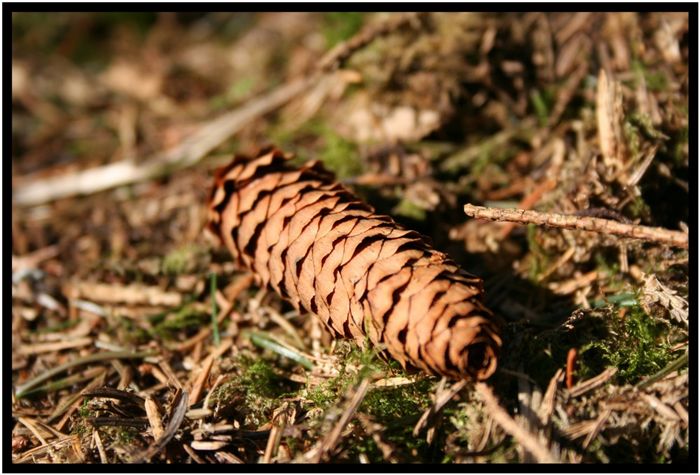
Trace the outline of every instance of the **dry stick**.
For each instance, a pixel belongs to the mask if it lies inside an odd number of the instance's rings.
[[[588,434],[585,439],[582,445],[582,449],[586,449],[603,428],[606,422],[612,413],[612,409],[606,408],[605,407],[597,419],[592,429]]]
[[[184,443],[180,445],[188,454],[192,459],[194,462],[198,464],[202,464],[207,463],[202,459],[197,455],[197,454],[188,444]]]
[[[192,166],[230,137],[252,121],[284,105],[321,78],[324,73],[331,71],[356,51],[380,36],[384,36],[417,19],[419,14],[411,13],[393,17],[378,25],[370,25],[351,38],[332,49],[320,60],[317,73],[290,81],[260,97],[253,99],[237,109],[222,115],[205,124],[181,144],[166,152],[157,154],[140,163],[129,160],[125,160],[75,173],[34,181],[13,191],[13,203],[19,206],[33,206],[69,196],[86,195],[116,187],[163,176],[175,170]]]
[[[192,166],[251,121],[280,107],[306,89],[315,76],[291,81],[276,89],[252,101],[205,124],[181,144],[170,150],[156,155],[139,163],[127,160],[78,172],[31,182],[13,191],[13,200],[16,205],[23,206],[37,205],[61,198],[78,195],[87,195],[115,187],[162,176],[176,169]]]
[[[83,281],[73,281],[65,286],[65,292],[71,299],[79,299],[82,297],[89,297],[91,302],[98,302],[108,304],[117,304],[138,305],[163,306],[172,307],[182,305],[183,298],[180,293],[172,291],[165,291],[156,285],[150,286],[135,284],[127,285],[102,283]]]
[[[58,450],[72,443],[73,439],[78,436],[71,435],[64,438],[55,440],[54,440],[45,445],[41,445],[28,450],[12,460],[12,464],[19,464],[27,462],[30,459],[43,454],[51,449]],[[36,458],[32,461],[36,463]]]
[[[512,436],[541,463],[556,463],[557,461],[550,451],[539,442],[537,436],[529,432],[517,424],[517,423],[498,402],[490,387],[484,383],[477,383],[475,387],[481,395],[490,414],[493,418],[506,432]]]
[[[29,430],[39,441],[43,446],[47,445],[46,439],[44,438],[32,419],[25,417],[20,416],[16,419]]]
[[[519,209],[507,209],[476,206],[467,203],[463,208],[466,215],[479,219],[513,222],[524,224],[534,224],[569,229],[573,229],[621,236],[626,238],[663,243],[686,249],[688,248],[688,234],[680,231],[675,231],[657,227],[652,227],[623,223],[607,219],[548,213]]]

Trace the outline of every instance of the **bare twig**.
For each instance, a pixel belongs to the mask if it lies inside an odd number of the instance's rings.
[[[155,178],[195,164],[226,140],[252,121],[271,112],[285,104],[317,82],[326,72],[331,71],[356,51],[379,37],[387,35],[417,19],[420,14],[408,13],[402,15],[392,16],[389,20],[376,25],[369,26],[356,35],[332,49],[319,62],[318,73],[302,78],[293,79],[259,97],[253,99],[239,108],[224,114],[204,124],[181,144],[168,151],[157,154],[140,162],[125,160],[71,174],[33,181],[13,191],[13,202],[19,206],[32,206],[67,197],[78,195],[86,195],[116,187]]]
[[[597,271],[592,271],[579,275],[565,281],[559,282],[554,282],[548,285],[548,287],[553,293],[561,295],[568,295],[573,293],[580,289],[587,287],[600,278],[601,273]]]
[[[560,228],[580,230],[620,236],[625,238],[656,242],[688,249],[688,234],[680,231],[675,231],[662,228],[623,223],[607,219],[540,212],[530,210],[493,208],[466,204],[463,211],[469,216],[479,219],[514,222],[524,224],[534,224]]]
[[[615,172],[621,169],[626,157],[626,149],[623,137],[622,125],[623,119],[621,86],[618,82],[608,77],[604,69],[601,69],[598,76],[598,85],[596,97],[596,114],[600,147],[605,165]]]
[[[162,176],[175,170],[192,166],[247,124],[283,105],[307,88],[314,77],[293,80],[247,103],[239,108],[224,114],[203,125],[182,143],[173,149],[156,155],[141,162],[125,160],[71,174],[33,181],[13,191],[13,201],[18,206],[33,206],[61,198],[78,195],[87,195],[115,187]]]
[[[270,463],[277,454],[284,430],[288,425],[293,424],[296,413],[294,407],[290,407],[289,402],[285,402],[273,412],[272,421],[272,426],[264,454],[261,461],[263,463]]]
[[[185,450],[195,463],[200,464],[202,464],[206,463],[203,459],[199,457],[196,453],[189,445],[185,444],[181,444],[181,447]]]
[[[11,265],[13,273],[21,270],[32,269],[36,268],[43,261],[56,257],[59,253],[59,249],[57,245],[52,245],[37,250],[29,254],[21,256],[12,255],[12,263]]]
[[[51,453],[52,450],[59,450],[67,446],[72,445],[74,439],[78,437],[77,435],[72,435],[54,440],[46,444],[31,449],[25,452],[18,457],[12,460],[12,463],[18,464],[27,462],[42,454],[47,452]]]
[[[529,432],[520,426],[516,422],[498,402],[490,387],[484,383],[476,383],[476,389],[481,395],[490,414],[497,423],[508,433],[512,436],[541,463],[556,463],[557,461],[553,454],[545,447],[540,443],[537,436]]]
[[[585,450],[593,440],[600,432],[603,428],[606,422],[612,413],[611,409],[605,407],[596,420],[591,431],[587,435],[582,445]]]

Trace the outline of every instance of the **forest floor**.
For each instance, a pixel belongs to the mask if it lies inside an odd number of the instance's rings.
[[[691,196],[689,188],[688,45],[692,40],[686,13],[446,14],[62,14],[14,13],[12,19],[12,385],[12,459],[13,463],[257,463],[261,462],[430,463],[559,461],[565,463],[689,463],[689,256],[687,238]],[[400,367],[372,347],[332,338],[315,317],[297,312],[273,292],[259,287],[204,230],[213,171],[237,153],[248,153],[267,144],[324,164],[375,209],[424,234],[469,272],[484,278],[488,306],[505,320],[499,368],[482,389],[468,381],[454,382]],[[464,204],[558,213],[686,234],[686,245],[569,229],[479,220],[464,215]]]

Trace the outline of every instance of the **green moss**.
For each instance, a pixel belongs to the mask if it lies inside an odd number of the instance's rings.
[[[322,30],[326,43],[327,48],[332,47],[341,42],[350,38],[360,30],[364,22],[364,13],[356,12],[331,12],[323,14],[323,21]]]
[[[167,275],[177,275],[194,272],[203,264],[207,262],[209,254],[208,250],[202,246],[189,243],[175,249],[164,257],[161,266],[161,271]]]
[[[632,219],[649,219],[652,213],[651,209],[641,196],[635,196],[630,202],[627,206],[626,209]]]
[[[241,361],[244,361],[245,368],[244,372],[239,381],[252,395],[258,398],[271,399],[276,399],[289,391],[282,383],[282,379],[274,371],[270,363],[262,359],[252,359],[244,357]]]
[[[424,438],[416,439],[412,434],[413,427],[422,413],[429,406],[434,379],[426,378],[409,384],[393,387],[375,387],[369,390],[358,409],[359,413],[365,414],[384,427],[381,436],[383,440],[396,448],[396,455],[402,461],[417,461],[428,455],[429,448]],[[332,407],[339,407],[351,388],[359,383],[364,377],[394,377],[407,375],[396,361],[385,361],[374,347],[367,345],[363,348],[351,341],[340,341],[336,349],[336,355],[343,364],[337,377],[331,378],[312,388],[306,388],[304,395],[307,401],[304,405],[305,411],[317,413],[311,425],[317,428],[323,427],[323,414]],[[360,454],[365,455],[371,462],[382,463],[386,461],[372,437],[359,430],[345,440],[344,445],[347,449],[342,458],[356,463]]]
[[[344,139],[334,132],[330,127],[325,126],[320,129],[323,141],[323,145],[319,155],[320,160],[341,179],[347,178],[358,175],[362,172],[362,166],[357,148],[353,143]]]
[[[336,354],[342,364],[338,375],[315,386],[306,388],[305,397],[312,402],[315,407],[325,410],[337,403],[348,391],[350,387],[359,383],[363,377],[369,377],[376,373],[385,374],[391,370],[390,366],[379,358],[378,354],[369,344],[363,349],[353,341],[347,340],[341,340],[336,348]]]
[[[631,155],[634,158],[638,157],[640,153],[641,142],[640,131],[638,127],[634,124],[628,120],[623,123],[623,132],[628,147]]]
[[[117,341],[135,345],[147,343],[152,339],[151,333],[142,327],[135,321],[128,317],[118,316],[115,318],[110,320],[110,322],[116,322],[111,325],[111,330],[115,331],[117,335]]]
[[[537,283],[540,274],[548,268],[551,260],[539,243],[538,240],[538,227],[534,224],[527,224],[527,238],[529,253],[527,257],[528,261],[528,277],[532,282]]]
[[[394,214],[403,216],[419,221],[424,221],[427,215],[426,210],[422,208],[413,202],[408,199],[404,197],[393,209],[392,212]]]
[[[548,123],[550,111],[550,106],[547,100],[546,94],[541,94],[538,90],[533,90],[530,96],[531,102],[539,123],[543,128]]]
[[[117,443],[125,445],[129,445],[133,443],[139,435],[140,431],[134,427],[120,427],[115,431],[114,438]]]
[[[318,141],[317,155],[313,157],[318,159],[341,180],[358,175],[363,172],[363,165],[356,145],[352,142],[345,139],[340,135],[322,119],[314,118],[295,128],[287,127],[284,121],[271,129],[270,139],[280,147],[292,153],[297,151],[299,142]],[[305,162],[309,157],[302,154],[297,154],[290,164],[297,166]]]
[[[637,127],[642,134],[649,139],[656,140],[666,139],[669,138],[654,127],[651,117],[645,114],[638,112],[634,112],[627,117],[630,123]]]
[[[313,406],[324,410],[332,406],[339,399],[339,395],[342,394],[342,388],[346,386],[340,377],[332,378],[312,388],[307,389],[305,397],[312,402]]]
[[[191,305],[186,305],[176,311],[158,315],[151,317],[151,321],[154,325],[151,331],[152,335],[167,339],[175,338],[180,332],[196,330],[207,324],[210,318],[208,313],[196,309]]]
[[[673,138],[672,146],[672,152],[673,162],[675,166],[683,166],[687,161],[687,151],[689,136],[689,131],[687,126],[683,126]],[[687,116],[687,111],[685,115]]]
[[[659,92],[667,90],[669,86],[667,77],[663,70],[651,70],[639,60],[632,60],[632,69],[638,74],[643,76],[648,90],[655,92]]]
[[[390,388],[379,388],[369,391],[362,404],[360,410],[373,416],[378,420],[391,421],[407,417],[419,417],[422,413],[430,404],[430,396],[432,384],[431,380],[427,379],[423,379],[414,383]]]
[[[277,375],[269,362],[263,359],[245,354],[239,354],[234,363],[240,372],[221,385],[212,393],[211,400],[225,408],[229,408],[245,416],[245,424],[252,427],[259,427],[269,420],[273,410],[281,404],[281,399],[289,395],[293,395],[295,388],[291,382]]]
[[[228,107],[246,98],[251,93],[258,82],[254,76],[244,76],[233,82],[233,83],[225,93],[214,96],[209,101],[211,108],[215,110],[220,110]]]
[[[665,331],[664,325],[651,319],[639,306],[632,306],[623,318],[614,313],[610,315],[609,323],[609,332],[605,339],[594,340],[583,346],[580,351],[581,366],[577,374],[582,378],[591,377],[601,371],[602,367],[611,366],[618,368],[617,378],[619,382],[632,384],[637,382],[643,377],[654,373],[660,370],[671,361],[672,357],[670,346],[663,338]]]
[[[423,412],[431,405],[430,397],[434,383],[434,379],[426,378],[401,386],[371,389],[366,395],[358,411],[367,414],[384,427],[381,436],[383,440],[395,447],[397,456],[403,461],[411,461],[424,460],[430,456],[430,449],[424,437],[417,438],[412,434],[413,428]],[[357,359],[361,365],[360,374],[379,374],[386,377],[407,375],[394,360],[388,361],[381,359],[376,351],[369,348],[351,354],[349,360]],[[351,451],[355,450],[366,454],[370,461],[377,463],[386,462],[372,437],[363,437],[356,440]]]

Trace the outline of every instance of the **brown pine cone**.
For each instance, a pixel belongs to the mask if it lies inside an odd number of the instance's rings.
[[[272,149],[253,159],[240,156],[217,172],[210,200],[210,229],[219,236],[239,263],[252,270],[262,285],[269,285],[298,309],[303,309],[319,317],[334,334],[363,342],[367,335],[374,345],[385,345],[387,351],[404,366],[411,365],[431,373],[457,378],[485,379],[495,372],[501,340],[495,318],[482,302],[483,284],[481,279],[464,272],[444,254],[431,248],[420,234],[403,228],[387,216],[376,215],[371,207],[358,199],[316,161],[308,162],[300,168],[291,167],[282,151]]]

